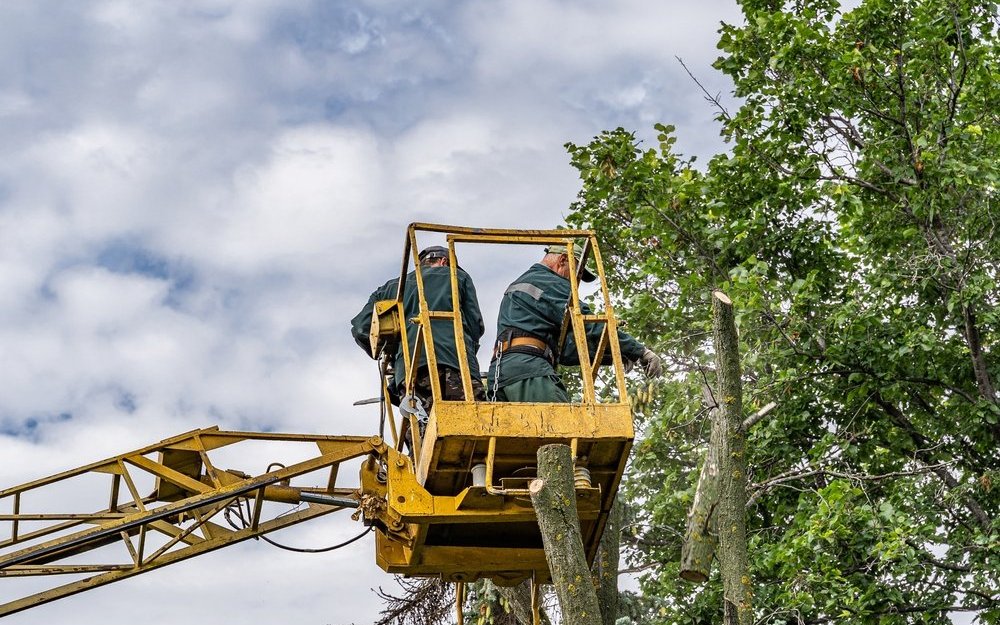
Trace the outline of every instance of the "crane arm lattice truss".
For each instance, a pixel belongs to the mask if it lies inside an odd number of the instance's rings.
[[[71,582],[46,588],[0,604],[0,617],[205,553],[342,509],[357,507],[360,495],[356,489],[335,487],[341,462],[384,452],[385,445],[379,437],[333,436],[222,431],[212,428],[191,431],[134,451],[0,492],[0,577],[34,577],[52,585],[56,579],[76,578]],[[272,464],[265,473],[255,475],[219,468],[213,461],[216,450],[253,442],[263,453],[279,444],[295,444],[297,460],[287,466]],[[264,501],[304,504],[291,512],[267,518]],[[301,488],[290,485],[292,478],[322,474],[326,487]],[[101,499],[93,500],[94,480],[107,486]],[[236,511],[239,523],[219,522]],[[153,490],[145,495],[142,489],[151,482]]]

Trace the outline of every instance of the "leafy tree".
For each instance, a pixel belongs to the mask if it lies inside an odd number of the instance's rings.
[[[731,77],[742,104],[736,113],[718,112],[731,152],[714,157],[702,171],[673,151],[672,127],[659,125],[659,146],[647,150],[625,129],[604,132],[587,145],[567,145],[584,185],[567,221],[599,231],[610,280],[630,331],[670,355],[673,375],[640,410],[642,438],[636,447],[626,493],[640,511],[631,527],[633,565],[640,569],[649,623],[706,623],[719,621],[718,584],[694,587],[677,579],[680,539],[708,429],[701,415],[701,385],[712,379],[709,298],[712,287],[722,288],[737,304],[748,409],[775,401],[779,407],[750,430],[748,442],[751,489],[748,524],[757,616],[765,622],[947,623],[960,611],[989,623],[1000,623],[1000,407],[996,388],[1000,366],[1000,246],[997,195],[1000,184],[1000,102],[997,3],[980,0],[866,0],[847,12],[833,0],[742,0],[744,25],[722,25],[717,68]]]

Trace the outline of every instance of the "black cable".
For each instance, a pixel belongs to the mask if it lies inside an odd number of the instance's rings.
[[[274,546],[285,550],[302,553],[320,553],[332,551],[349,545],[359,540],[368,533],[373,530],[374,526],[370,526],[356,536],[349,539],[339,544],[328,547],[311,549],[305,548],[298,548],[280,544],[263,535],[260,536],[261,539]]]
[[[327,547],[319,548],[301,548],[293,547],[281,544],[273,540],[262,534],[257,537],[274,546],[285,550],[302,553],[320,553],[332,551],[349,545],[359,540],[369,532],[373,530],[375,526],[370,526],[361,533],[339,544]],[[249,499],[244,497],[236,500],[224,510],[224,514],[227,521],[233,529],[239,531],[250,526],[240,506],[240,501],[244,500],[249,509]],[[238,526],[231,518],[231,511],[235,510],[237,516],[242,524],[242,527]],[[294,508],[279,515],[275,518],[288,514],[295,510]]]

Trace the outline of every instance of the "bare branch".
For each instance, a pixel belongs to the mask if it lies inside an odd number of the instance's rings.
[[[744,420],[742,426],[745,431],[757,423],[770,413],[778,405],[774,402],[770,402],[753,415]]]

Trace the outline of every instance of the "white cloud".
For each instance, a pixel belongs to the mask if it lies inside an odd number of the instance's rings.
[[[517,0],[513,2],[483,3],[465,13],[465,25],[474,33],[482,48],[476,60],[491,79],[506,80],[526,71],[530,75],[559,68],[570,75],[587,73],[595,78],[606,79],[609,67],[619,66],[623,59],[631,59],[646,69],[653,70],[674,60],[675,56],[692,56],[700,61],[715,58],[716,31],[721,20],[736,21],[740,15],[734,4],[725,0],[714,0],[698,3],[667,3],[651,4],[642,0],[624,0],[612,3]]]
[[[415,220],[479,226],[545,228],[559,224],[579,185],[562,146],[621,124],[649,137],[652,122],[677,123],[681,143],[700,153],[718,149],[710,112],[673,57],[682,55],[698,73],[710,74],[717,21],[738,15],[731,2],[684,3],[535,1],[415,4],[394,0],[343,3],[230,0],[157,1],[83,0],[72,3],[7,3],[0,6],[0,147],[0,371],[0,488],[129,450],[186,430],[204,426],[367,435],[377,430],[376,409],[350,405],[376,392],[376,369],[347,336],[347,323],[374,287],[398,273],[404,226]],[[108,609],[143,611],[151,622],[172,622],[196,612],[208,623],[239,619],[308,622],[372,622],[379,606],[369,587],[391,582],[374,568],[370,541],[320,558],[279,553],[251,543],[11,617],[9,623],[104,622]],[[476,279],[490,339],[499,292],[537,256],[537,250],[464,251],[463,263]],[[329,544],[354,529],[349,520],[305,524],[287,538],[308,545]],[[247,610],[245,587],[263,588]]]
[[[356,233],[367,225],[369,215],[379,208],[382,185],[382,166],[375,138],[364,132],[318,124],[290,129],[275,138],[265,157],[234,172],[230,195],[219,198],[214,205],[191,211],[172,228],[169,248],[180,250],[206,264],[248,273],[307,268],[311,262],[328,267],[338,261],[338,251],[351,244]]]

